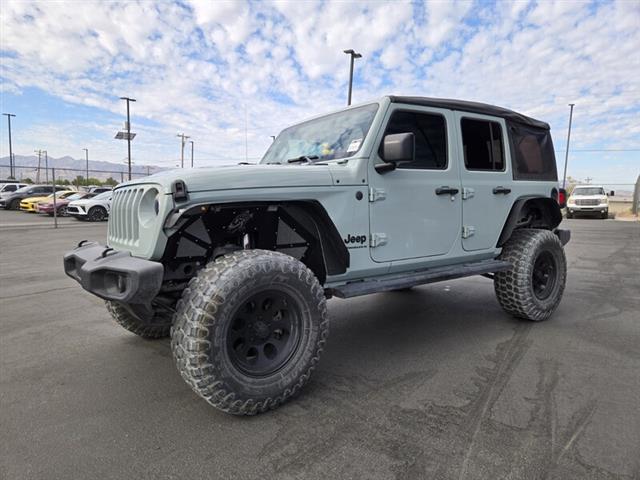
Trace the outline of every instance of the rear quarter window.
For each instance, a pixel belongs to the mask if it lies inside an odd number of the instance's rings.
[[[508,126],[512,156],[514,180],[532,180],[557,181],[557,172],[555,156],[551,136],[549,131],[512,123]]]

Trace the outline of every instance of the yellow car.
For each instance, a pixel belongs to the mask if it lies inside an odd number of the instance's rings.
[[[36,208],[39,202],[49,201],[53,199],[53,194],[51,194],[46,196],[32,197],[27,198],[20,201],[20,210],[33,213],[37,212]],[[79,192],[75,191],[57,191],[56,194],[56,199],[62,199]]]

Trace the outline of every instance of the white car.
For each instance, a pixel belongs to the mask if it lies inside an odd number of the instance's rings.
[[[578,214],[596,214],[605,220],[608,216],[609,203],[607,194],[602,186],[586,185],[580,185],[575,187],[568,200],[567,205],[567,218],[571,218]]]
[[[67,207],[67,214],[80,220],[97,221],[102,221],[107,219],[111,208],[112,195],[112,191],[108,191],[91,198],[74,201],[69,203]]]
[[[14,193],[19,189],[28,185],[25,183],[18,183],[10,182],[4,183],[3,181],[0,185],[0,199],[3,199]]]

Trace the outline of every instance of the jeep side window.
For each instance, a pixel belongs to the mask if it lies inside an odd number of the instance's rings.
[[[463,118],[461,121],[461,126],[465,165],[468,170],[493,171],[503,171],[505,167],[502,130],[501,125],[497,122],[477,119]]]
[[[413,133],[415,138],[415,158],[413,162],[399,164],[396,168],[403,169],[447,169],[447,143],[446,122],[444,116],[437,114],[432,114],[407,111],[396,111],[392,114],[385,131],[385,135],[404,133]],[[382,156],[382,143],[378,152]]]

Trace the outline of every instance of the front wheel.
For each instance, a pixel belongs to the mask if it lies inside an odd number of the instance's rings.
[[[192,279],[177,306],[172,334],[172,349],[179,373],[195,392],[213,406],[225,412],[238,415],[251,415],[275,408],[298,393],[316,367],[325,344],[329,326],[324,291],[314,274],[303,264],[293,257],[276,252],[260,250],[242,250],[225,255],[210,263]]]
[[[105,220],[107,216],[107,212],[104,208],[99,206],[95,206],[90,209],[87,215],[87,216],[90,221],[97,222]]]
[[[552,231],[536,229],[521,229],[514,232],[509,240],[505,245],[499,258],[510,262],[514,267],[510,270],[496,273],[494,277],[494,285],[497,298],[503,309],[514,316],[534,321],[540,321],[549,318],[560,303],[566,283],[566,260],[562,244],[556,235]]]
[[[605,211],[601,213],[601,218],[603,219],[607,219],[608,217],[608,211]]]
[[[128,306],[112,301],[105,301],[107,309],[115,321],[121,326],[127,330],[143,338],[150,339],[156,339],[169,337],[172,324],[172,314],[167,310],[155,310],[142,306]]]

